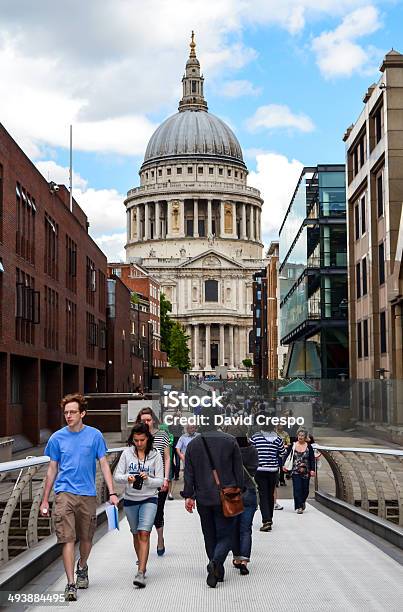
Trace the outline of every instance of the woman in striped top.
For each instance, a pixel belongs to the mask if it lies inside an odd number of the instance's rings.
[[[274,493],[278,478],[279,469],[281,465],[281,459],[286,451],[281,437],[273,430],[268,431],[262,430],[253,435],[250,441],[257,449],[259,465],[255,477],[259,489],[260,505],[260,509],[262,517],[262,526],[259,531],[267,532],[272,530],[272,524],[274,505]]]
[[[139,411],[136,420],[137,423],[143,422],[147,425],[154,439],[153,444],[153,448],[160,452],[164,466],[164,478],[163,485],[159,490],[157,512],[155,518],[154,525],[156,528],[158,537],[157,548],[157,555],[162,556],[165,552],[165,548],[163,528],[164,524],[164,507],[168,492],[170,468],[170,443],[169,434],[165,431],[158,430],[158,420],[153,410],[149,407],[145,407]]]

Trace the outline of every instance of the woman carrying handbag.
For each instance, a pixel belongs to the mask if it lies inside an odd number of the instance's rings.
[[[315,476],[315,462],[314,451],[312,447],[308,442],[308,432],[301,428],[297,433],[297,441],[290,445],[288,449],[283,468],[284,472],[290,472],[292,477],[294,501],[294,507],[298,514],[302,514],[305,509],[306,504],[306,500],[309,494],[310,477]]]

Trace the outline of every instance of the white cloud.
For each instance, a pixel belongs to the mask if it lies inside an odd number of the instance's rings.
[[[195,28],[198,55],[207,78],[206,94],[223,76],[230,81],[234,73],[257,57],[257,52],[243,41],[244,31],[251,26],[278,26],[293,34],[301,31],[307,22],[326,16],[342,16],[363,5],[364,0],[250,0],[209,0],[121,0],[69,0],[65,2],[50,0],[24,1],[2,0],[0,34],[0,93],[2,121],[23,146],[27,154],[38,156],[45,145],[66,147],[68,142],[68,124],[75,124],[75,146],[81,150],[125,154],[141,154],[155,125],[146,117],[153,112],[174,110],[180,91],[180,77],[183,71],[190,31]]]
[[[278,238],[278,233],[304,165],[299,161],[294,159],[289,161],[287,157],[276,153],[268,152],[261,152],[256,155],[256,171],[249,172],[248,183],[260,190],[264,201],[262,217],[262,233],[265,243]]]
[[[114,189],[94,189],[88,186],[88,182],[77,173],[73,172],[73,193],[74,197],[87,216],[89,223],[89,233],[108,257],[108,260],[118,261],[125,258],[124,251],[124,245],[126,241],[126,215],[123,203],[125,196]],[[60,166],[53,161],[39,161],[36,165],[48,182],[52,180],[59,184],[69,185],[69,168]]]
[[[256,87],[250,81],[246,80],[231,80],[223,83],[220,92],[222,96],[233,98],[237,98],[243,96],[255,96],[259,95],[262,91],[260,87]]]
[[[324,32],[312,41],[312,48],[316,55],[317,63],[321,72],[325,78],[343,77],[350,76],[355,72],[366,73],[375,72],[383,52],[370,45],[362,46],[355,41],[360,38],[373,33],[381,27],[381,23],[379,13],[376,7],[369,5],[358,9],[346,16],[338,27],[332,31]]]
[[[311,119],[307,116],[301,113],[296,115],[290,110],[288,106],[283,105],[269,104],[271,105],[262,106],[258,108],[253,116],[246,121],[247,128],[252,132],[262,128],[271,129],[287,128],[294,129],[304,132],[309,132],[314,131],[315,127]]]

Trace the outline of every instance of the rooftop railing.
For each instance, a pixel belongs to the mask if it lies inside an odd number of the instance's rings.
[[[164,192],[169,191],[173,192],[190,191],[203,191],[226,192],[234,192],[250,194],[260,197],[260,193],[258,189],[245,185],[232,183],[216,182],[207,182],[192,182],[188,183],[176,182],[169,183],[171,182],[158,183],[150,185],[144,185],[136,187],[128,191],[127,196],[129,198],[138,194],[150,192]]]

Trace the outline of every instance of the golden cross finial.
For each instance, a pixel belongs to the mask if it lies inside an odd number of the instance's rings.
[[[192,30],[191,34],[190,53],[190,57],[196,57],[195,49],[196,45],[196,44],[194,41],[194,31]]]

